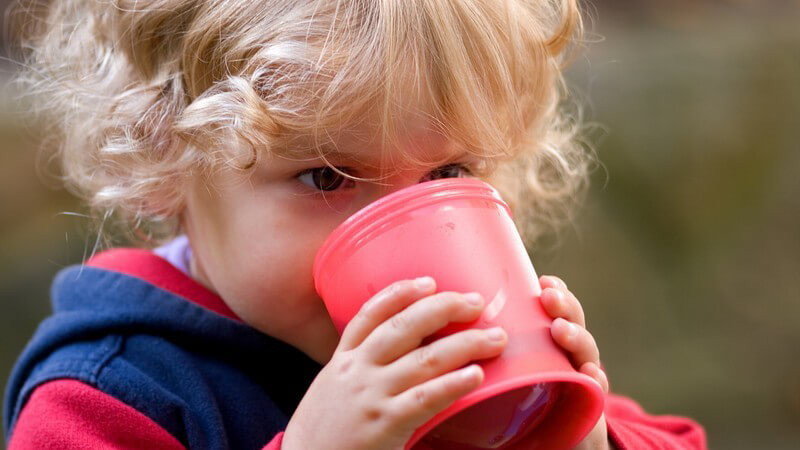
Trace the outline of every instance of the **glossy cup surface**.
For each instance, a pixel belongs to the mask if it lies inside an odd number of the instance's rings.
[[[509,335],[508,345],[501,356],[480,362],[486,376],[482,385],[453,404],[415,431],[406,448],[419,450],[434,448],[489,449],[556,449],[573,447],[590,431],[602,412],[603,391],[593,379],[574,370],[566,356],[553,342],[549,332],[551,321],[539,303],[541,290],[532,264],[511,217],[510,210],[493,187],[476,179],[446,179],[423,183],[395,192],[369,205],[346,220],[330,235],[317,254],[314,265],[315,285],[340,333],[362,304],[381,289],[398,280],[430,275],[437,281],[437,291],[480,292],[488,302],[481,317],[472,323],[449,325],[431,338],[435,339],[470,327],[485,328],[501,325]]]

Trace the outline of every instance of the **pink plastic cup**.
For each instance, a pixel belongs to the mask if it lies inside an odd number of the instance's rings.
[[[549,329],[552,322],[538,302],[541,291],[535,271],[511,217],[510,210],[493,187],[479,180],[458,178],[421,183],[388,195],[360,210],[335,229],[322,246],[314,262],[315,285],[340,333],[366,300],[394,281],[432,275],[439,291],[480,292],[488,303],[479,319],[469,324],[452,324],[430,338],[434,339],[469,327],[484,328],[502,326],[509,335],[507,347],[499,357],[478,362],[486,373],[483,384],[415,430],[405,449],[474,450],[492,449],[519,450],[573,448],[590,432],[602,413],[605,395],[598,383],[575,370],[565,354],[552,340]]]

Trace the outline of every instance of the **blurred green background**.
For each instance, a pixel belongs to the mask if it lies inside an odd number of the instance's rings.
[[[593,174],[592,189],[576,221],[560,232],[530,247],[538,273],[563,277],[585,306],[589,329],[596,336],[613,391],[633,397],[651,413],[689,415],[705,425],[711,449],[800,449],[800,1],[600,1],[587,5],[590,18],[586,48],[569,69],[568,77],[591,122],[599,125],[591,135],[603,166]],[[25,130],[8,107],[1,107],[0,122],[0,383],[4,384],[13,361],[48,310],[48,286],[55,271],[80,260],[94,243],[86,218],[65,213],[83,210],[65,191],[54,189],[36,171],[35,130]],[[3,74],[14,69],[6,63]]]

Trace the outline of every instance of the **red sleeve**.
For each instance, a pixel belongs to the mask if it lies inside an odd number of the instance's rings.
[[[707,450],[706,436],[703,428],[693,420],[682,417],[666,415],[653,416],[647,413],[634,401],[626,397],[609,394],[606,399],[605,414],[609,438],[619,450],[629,450],[652,449],[657,450]]]
[[[184,446],[165,430],[145,415],[130,406],[95,388],[75,380],[64,379],[48,382],[36,388],[20,413],[9,442],[8,450],[87,449],[148,449],[185,450]]]
[[[280,450],[281,448],[282,440],[284,432],[280,432],[261,450]]]

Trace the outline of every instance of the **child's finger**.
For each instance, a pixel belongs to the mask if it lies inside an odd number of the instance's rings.
[[[435,281],[430,277],[423,277],[413,280],[404,280],[393,283],[376,294],[365,303],[343,331],[339,346],[339,350],[349,350],[356,347],[379,325],[415,301],[434,292],[436,287]]]
[[[431,343],[413,350],[387,366],[390,393],[395,394],[406,390],[414,386],[463,366],[471,361],[489,358],[499,355],[505,347],[507,340],[507,335],[504,330],[498,327],[490,329],[471,329],[449,335]]]
[[[542,289],[549,288],[559,288],[565,290],[569,289],[566,284],[563,280],[556,276],[550,275],[544,275],[539,278],[539,282]]]
[[[368,359],[377,364],[386,364],[417,348],[424,339],[452,322],[468,322],[478,318],[484,307],[484,302],[480,294],[474,293],[465,294],[454,292],[441,292],[419,300],[382,323],[365,339],[361,346],[366,353]]]
[[[584,327],[585,327],[585,318],[583,309],[576,297],[571,292],[563,290],[559,288],[549,288],[544,289],[540,298],[545,311],[553,318],[560,317]]]
[[[592,362],[599,365],[599,351],[593,336],[584,328],[576,324],[569,322],[562,318],[558,318],[554,320],[551,329],[551,334],[556,343],[570,353],[572,361],[577,368],[588,362]]]
[[[586,362],[580,367],[579,371],[593,378],[600,384],[606,394],[609,392],[609,384],[608,379],[605,373],[599,366],[593,362]]]
[[[484,375],[481,367],[474,364],[456,371],[450,372],[407,390],[399,394],[393,398],[392,410],[397,414],[396,419],[410,430],[417,428],[432,417],[446,408],[456,400],[478,387],[482,383]]]

